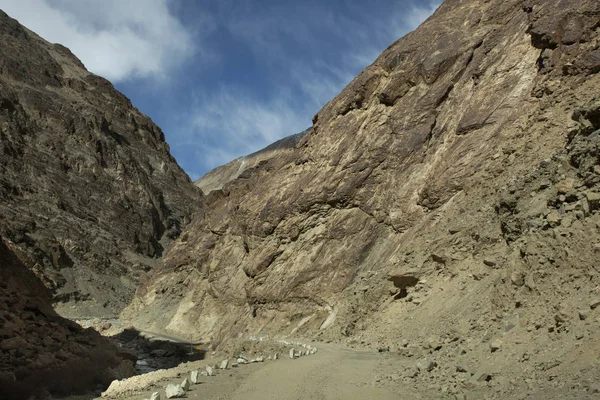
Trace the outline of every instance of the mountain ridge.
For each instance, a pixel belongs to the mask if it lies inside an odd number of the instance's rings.
[[[208,196],[202,213],[189,226],[164,257],[164,263],[141,281],[136,297],[123,314],[138,324],[225,346],[231,339],[248,336],[305,337],[387,349],[409,356],[433,358],[442,368],[429,376],[441,385],[463,386],[465,382],[447,361],[458,354],[458,362],[480,367],[522,388],[524,384],[511,363],[511,355],[526,351],[524,367],[541,388],[552,373],[537,371],[534,366],[554,361],[544,349],[559,339],[564,352],[555,356],[568,386],[569,367],[592,380],[591,360],[578,357],[578,343],[567,335],[570,329],[587,338],[588,348],[597,348],[599,338],[576,314],[597,296],[594,262],[597,213],[587,205],[597,192],[596,144],[584,138],[590,119],[577,119],[577,109],[593,109],[598,86],[600,5],[590,1],[510,1],[500,2],[447,0],[421,27],[393,44],[314,117],[311,131],[289,152],[273,157]],[[418,385],[427,381],[427,374],[406,370],[400,380]],[[596,161],[573,162],[575,146]],[[580,256],[572,259],[563,248],[575,248]],[[498,353],[495,340],[506,342],[506,349]],[[571,278],[578,283],[558,287]]]
[[[133,295],[139,275],[156,263],[157,258],[191,218],[192,213],[201,207],[201,195],[171,155],[163,133],[150,119],[142,114],[108,81],[87,71],[81,62],[64,46],[50,44],[0,11],[0,34],[3,44],[0,48],[0,104],[2,188],[0,192],[0,234],[16,243],[35,261],[35,269],[60,303],[61,312],[69,314],[116,316]]]
[[[305,130],[305,131],[285,137],[274,142],[264,148],[250,154],[239,157],[226,164],[215,168],[196,180],[194,184],[202,190],[206,196],[212,191],[222,189],[224,185],[232,180],[236,179],[248,169],[254,168],[261,163],[263,163],[278,153],[294,147],[309,131],[310,129]]]

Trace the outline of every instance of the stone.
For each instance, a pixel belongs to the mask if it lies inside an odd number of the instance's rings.
[[[185,378],[180,385],[182,389],[186,392],[189,391],[191,384],[190,385],[190,380],[187,378]]]
[[[488,382],[492,380],[493,379],[493,375],[487,371],[485,370],[478,370],[471,378],[471,382],[481,383],[484,382]]]
[[[265,361],[264,357],[260,356],[256,358],[256,362],[263,362]]]
[[[556,189],[559,194],[566,194],[574,188],[574,183],[575,183],[573,179],[566,179],[561,181],[556,184]]]
[[[590,311],[588,310],[579,310],[578,315],[580,320],[585,320],[589,317],[590,313]]]
[[[200,371],[200,375],[206,377],[208,376],[208,373],[205,369],[204,371]]]
[[[239,365],[239,363],[237,362],[232,362],[231,365],[232,368],[237,368]]]
[[[534,279],[533,274],[534,273],[529,273],[525,278],[525,286],[530,290],[536,290],[537,286]]]
[[[3,340],[0,343],[0,349],[5,350],[10,350],[23,348],[27,345],[27,341],[22,337],[20,336],[16,336],[18,337],[15,337]]]
[[[554,316],[555,321],[557,325],[566,323],[570,318],[570,316],[567,310],[561,307],[562,308],[559,308],[557,313]]]
[[[503,344],[502,340],[498,339],[493,339],[489,344],[489,345],[491,352],[495,352],[501,348]]]
[[[161,358],[166,356],[168,352],[166,349],[155,349],[150,352],[150,355],[157,358]]]
[[[196,370],[192,371],[191,370],[190,379],[193,384],[196,384],[200,382],[199,378],[200,376],[200,371]]]
[[[431,257],[431,260],[435,262],[440,264],[444,264],[448,261],[448,257],[446,255],[438,253],[432,253],[430,257]]]
[[[424,371],[431,372],[437,365],[437,364],[434,360],[425,359],[418,362],[417,362],[416,366],[419,371]]]
[[[111,322],[105,321],[102,323],[101,322],[100,329],[103,331],[109,330],[112,326]]]
[[[161,397],[159,392],[153,392],[149,400],[161,400]]]
[[[185,396],[185,392],[181,385],[170,384],[166,387],[165,391],[166,397],[167,399],[176,398],[181,398]]]
[[[525,278],[523,273],[515,271],[515,272],[512,273],[510,277],[511,278],[511,282],[516,286],[520,287],[524,285],[525,283]]]
[[[206,368],[206,372],[208,376],[215,376],[215,371],[212,366],[207,366]]]
[[[483,262],[486,266],[493,267],[497,264],[495,260],[490,258],[484,258]]]
[[[295,349],[293,348],[291,348],[289,352],[289,357],[292,359],[296,358],[295,357]]]
[[[591,301],[589,305],[592,310],[595,309],[600,306],[600,299],[596,299],[592,301]]]
[[[278,360],[279,358],[279,353],[275,353],[273,356],[273,360]]]
[[[440,350],[443,346],[443,343],[439,337],[435,336],[430,336],[426,341],[426,342],[423,347],[426,349]]]
[[[546,216],[546,220],[553,226],[559,225],[563,217],[556,211],[552,211]]]
[[[585,193],[585,196],[588,202],[590,210],[593,211],[600,209],[600,193],[598,193],[589,191]]]
[[[229,361],[230,360],[226,359],[222,361],[219,367],[220,369],[224,370],[229,369]]]
[[[245,358],[238,357],[236,360],[238,364],[245,364],[249,361]]]

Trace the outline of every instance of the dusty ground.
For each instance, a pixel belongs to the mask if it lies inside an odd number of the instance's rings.
[[[202,384],[192,386],[186,398],[191,399],[242,399],[246,400],[261,399],[345,399],[404,399],[409,398],[420,399],[432,398],[425,393],[398,392],[390,387],[383,387],[376,372],[385,365],[388,356],[374,351],[350,349],[331,344],[318,344],[319,353],[293,360],[285,356],[276,361],[243,365],[226,371],[220,371],[216,377],[202,377]],[[157,372],[166,376],[143,391],[101,398],[137,400],[149,398],[153,391],[159,391],[164,399],[164,389],[168,383],[180,383],[187,375],[185,371],[208,365],[209,361],[200,361],[170,370]]]

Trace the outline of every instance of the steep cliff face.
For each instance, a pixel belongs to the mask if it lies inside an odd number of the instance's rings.
[[[210,171],[193,183],[202,190],[204,194],[208,194],[213,191],[222,189],[225,184],[241,176],[246,170],[250,170],[265,163],[270,159],[278,155],[283,152],[291,151],[295,146],[310,130],[308,130],[289,136],[277,141],[266,147],[252,154],[240,157],[224,165],[218,167]]]
[[[437,283],[478,270],[486,253],[509,252],[515,249],[506,242],[504,226],[495,210],[499,191],[517,176],[565,149],[574,108],[590,101],[598,89],[600,5],[594,1],[447,1],[420,27],[392,45],[315,116],[311,130],[292,151],[272,158],[208,196],[203,214],[193,221],[165,257],[164,265],[143,281],[127,313],[140,324],[202,339],[234,336],[248,332],[310,332],[332,337],[364,334],[375,323],[372,334],[384,341],[399,336],[376,323],[383,313],[401,314],[404,306],[392,300],[405,299],[406,289],[426,277]],[[444,292],[431,306],[441,309],[454,302]],[[590,259],[578,261],[577,268],[589,267]],[[466,319],[456,307],[451,314]]]
[[[439,357],[440,375],[460,380],[452,360],[489,371],[485,381],[498,374],[525,386],[521,372],[528,371],[528,384],[539,378],[546,386],[556,377],[554,367],[562,363],[563,376],[593,377],[592,359],[581,354],[577,340],[585,339],[587,349],[599,348],[600,336],[592,328],[600,280],[595,262],[600,241],[598,205],[600,174],[597,130],[600,124],[594,100],[600,84],[600,4],[595,1],[447,1],[417,30],[390,46],[381,56],[315,116],[312,129],[291,152],[272,158],[208,196],[203,214],[193,221],[166,255],[163,266],[142,281],[134,301],[126,312],[137,324],[215,342],[245,334],[314,336],[333,339],[344,337],[370,345],[388,344],[413,356]],[[504,341],[505,351],[499,351],[496,340]],[[525,364],[515,369],[515,357]]]
[[[136,287],[139,274],[152,266],[169,242],[176,238],[199,205],[201,195],[170,154],[162,132],[150,119],[142,114],[106,80],[88,72],[80,61],[64,46],[48,43],[0,11],[0,194],[0,232],[27,252],[35,262],[34,271],[64,304],[58,308],[71,316],[116,315],[130,299]]]
[[[84,330],[78,325],[57,315],[51,304],[52,297],[50,292],[27,267],[15,252],[26,258],[12,243],[12,249],[0,239],[0,386],[0,399],[27,399],[32,395],[38,398],[47,398],[48,393],[65,395],[93,390],[99,385],[106,387],[112,380],[129,376],[133,373],[134,359],[123,360],[115,346],[92,329]]]

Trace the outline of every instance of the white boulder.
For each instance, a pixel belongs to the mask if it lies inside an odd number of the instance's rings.
[[[168,384],[166,388],[166,397],[167,399],[176,398],[180,398],[184,396],[185,392],[181,386],[182,385]]]
[[[181,384],[182,385],[180,385],[185,392],[189,391],[191,385],[189,379],[187,378],[185,378]]]

